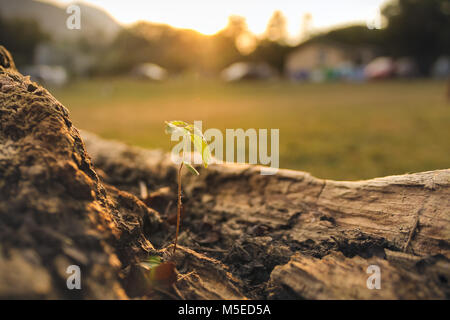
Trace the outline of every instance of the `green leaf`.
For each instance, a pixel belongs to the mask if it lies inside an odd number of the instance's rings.
[[[189,124],[183,121],[175,120],[173,121],[165,121],[166,127],[166,133],[167,133],[171,134],[173,131],[181,129],[188,129],[186,128],[190,125]]]
[[[187,135],[189,134],[189,130],[185,129],[188,124],[182,121],[165,121],[166,125],[165,130],[166,134],[172,134],[177,131],[181,131],[180,134],[183,135]]]
[[[156,256],[150,256],[146,261],[142,261],[140,264],[149,269],[151,269],[161,264],[161,260],[160,257]]]
[[[184,164],[191,173],[195,175],[199,175],[199,173],[193,166],[186,162],[183,162]]]
[[[199,136],[195,134],[191,134],[190,137],[192,142],[193,142],[195,150],[199,153],[202,154],[203,145],[202,142],[202,138]],[[203,158],[202,156],[202,160],[203,162]]]
[[[172,120],[174,121],[170,121],[171,125],[178,127],[181,127],[186,128],[190,125],[189,124],[183,121],[179,120]]]
[[[207,142],[202,133],[198,128],[191,124],[189,124],[183,121],[177,120],[172,121],[166,121],[166,134],[172,134],[178,130],[182,130],[179,135],[189,135],[190,139],[193,144],[196,151],[200,154],[202,158],[202,162],[205,168],[207,167],[211,159],[211,153],[208,146]]]
[[[209,163],[211,159],[211,155],[207,142],[202,133],[198,128],[191,126],[193,129],[192,128],[193,133],[191,135],[191,139],[197,152],[201,154],[202,158],[203,165],[207,168],[208,164]]]
[[[206,169],[208,165],[211,160],[211,153],[208,145],[206,141],[207,140],[202,140],[202,159],[205,167]]]

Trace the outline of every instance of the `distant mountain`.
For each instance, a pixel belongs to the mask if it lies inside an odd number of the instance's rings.
[[[63,5],[49,1],[19,0],[0,0],[0,16],[5,19],[11,18],[32,19],[37,21],[41,27],[43,31],[50,35],[53,39],[59,42],[72,42],[82,38],[94,43],[106,43],[112,40],[121,28],[120,24],[107,13],[101,9],[84,3],[73,3],[80,6],[81,12],[81,30],[71,30],[66,27],[66,21],[69,16],[66,12],[67,5]]]

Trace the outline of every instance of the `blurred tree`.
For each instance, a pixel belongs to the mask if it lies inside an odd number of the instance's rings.
[[[233,15],[229,17],[227,26],[225,28],[209,39],[209,44],[208,48],[205,52],[205,67],[208,71],[215,72],[220,71],[227,66],[242,59],[242,55],[238,47],[239,39],[244,35],[248,33],[248,26],[245,18],[240,16]]]
[[[301,29],[301,36],[302,40],[306,41],[307,40],[310,38],[312,30],[312,24],[313,18],[312,14],[308,13],[305,13],[302,18]]]
[[[229,17],[227,26],[220,32],[221,35],[226,37],[231,40],[232,44],[238,52],[234,52],[234,54],[239,53],[246,55],[250,53],[255,49],[257,45],[257,41],[256,36],[249,31],[247,23],[245,18],[237,15],[233,15]],[[231,46],[230,49],[234,49]]]
[[[286,20],[281,11],[275,11],[269,21],[266,30],[263,35],[263,39],[261,39],[255,49],[249,56],[247,60],[258,62],[263,62],[267,63],[278,70],[280,72],[282,72],[284,67],[284,62],[287,54],[291,51],[292,47],[286,44],[288,35],[286,25]]]
[[[231,25],[213,36],[206,36],[192,30],[178,29],[165,25],[142,22],[125,29],[119,34],[112,45],[106,50],[98,64],[96,72],[117,74],[129,72],[133,67],[139,64],[149,62],[157,64],[167,69],[172,73],[191,71],[209,73],[216,73],[228,65],[239,60],[241,56],[236,47],[236,38],[244,28],[234,20]]]
[[[397,0],[389,3],[383,8],[382,13],[387,22],[387,26],[384,31],[386,45],[389,49],[390,53],[395,56],[410,56],[416,59],[421,72],[424,74],[428,73],[432,64],[438,56],[445,54],[450,54],[450,1],[446,0]]]
[[[275,11],[269,21],[265,33],[265,38],[273,42],[276,42],[284,44],[286,43],[288,33],[287,32],[287,26],[286,19],[281,11]]]
[[[99,73],[109,73],[116,74],[129,72],[136,65],[149,62],[158,64],[172,72],[176,73],[189,68],[195,68],[199,61],[198,57],[204,36],[194,31],[190,30],[175,29],[166,25],[140,22],[120,32],[113,43],[105,51],[102,59],[99,63],[96,72]]]
[[[350,45],[368,45],[380,47],[384,46],[383,37],[384,35],[382,30],[376,29],[369,29],[365,26],[352,26],[335,29],[323,34],[315,36],[315,40],[320,39],[335,41],[343,44]]]
[[[227,26],[220,32],[224,35],[231,38],[236,39],[242,34],[248,32],[248,26],[245,18],[241,16],[236,15],[232,15],[228,17],[228,22]]]
[[[49,36],[42,32],[37,22],[33,20],[17,19],[4,19],[0,17],[0,43],[10,51],[14,58],[15,62],[18,67],[33,63],[33,57],[35,49],[40,43],[49,39]]]
[[[224,32],[219,32],[219,33],[210,37],[207,42],[207,45],[203,51],[203,59],[202,70],[208,73],[215,73],[219,72],[227,66],[231,64],[240,60],[242,56],[236,46],[236,40],[234,37],[230,37]]]
[[[293,48],[293,47],[277,42],[271,41],[267,39],[262,39],[259,43],[257,47],[249,56],[248,60],[256,62],[264,62],[277,69],[280,73],[283,72],[284,67],[284,63],[287,55]]]

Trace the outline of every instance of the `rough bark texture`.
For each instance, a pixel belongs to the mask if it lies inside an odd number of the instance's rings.
[[[159,215],[133,196],[119,191],[107,194],[91,164],[78,131],[69,120],[68,111],[44,89],[18,73],[8,52],[0,45],[0,298],[126,298],[125,293],[119,281],[120,262],[118,255],[126,265],[135,256],[135,252],[152,249],[151,245],[145,238],[142,228],[144,218],[158,225]],[[80,265],[82,274],[82,290],[68,290],[66,280],[69,275],[65,272],[70,265]]]
[[[80,134],[70,121],[67,110],[45,90],[17,72],[9,54],[0,46],[0,298],[142,298],[239,299],[247,298],[328,299],[409,299],[450,298],[450,199],[450,169],[354,182],[340,182],[317,179],[304,172],[281,170],[274,176],[260,176],[260,167],[244,165],[212,165],[198,177],[183,175],[183,217],[178,251],[172,256],[170,250],[175,231],[176,195],[176,169],[165,152],[130,147],[118,142],[106,141],[86,132]],[[150,254],[175,263],[177,280],[175,284],[155,285],[142,263]],[[72,264],[80,265],[82,270],[82,290],[68,290],[66,268]],[[381,272],[381,290],[367,288],[367,267],[377,265]]]

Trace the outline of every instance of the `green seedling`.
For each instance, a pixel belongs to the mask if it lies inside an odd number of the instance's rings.
[[[148,272],[144,272],[144,281],[146,281],[147,285],[154,289],[159,288],[169,287],[177,281],[177,276],[175,270],[175,264],[172,262],[162,262],[160,257],[156,256],[150,256],[139,264]]]
[[[196,151],[201,155],[202,159],[202,163],[206,169],[211,159],[211,154],[207,142],[202,133],[198,128],[193,125],[187,123],[183,121],[166,121],[166,130],[165,128],[166,134],[171,134],[177,133],[184,138],[187,138],[193,144]],[[180,224],[181,208],[182,204],[181,195],[181,172],[184,165],[191,173],[195,175],[199,175],[199,172],[189,163],[185,161],[184,150],[181,156],[182,161],[178,170],[178,191],[177,214],[176,236],[175,237],[173,254],[174,252],[175,254],[177,245]]]
[[[161,264],[161,258],[158,256],[149,256],[147,259],[141,262],[141,265],[147,269],[150,270],[156,267]]]

